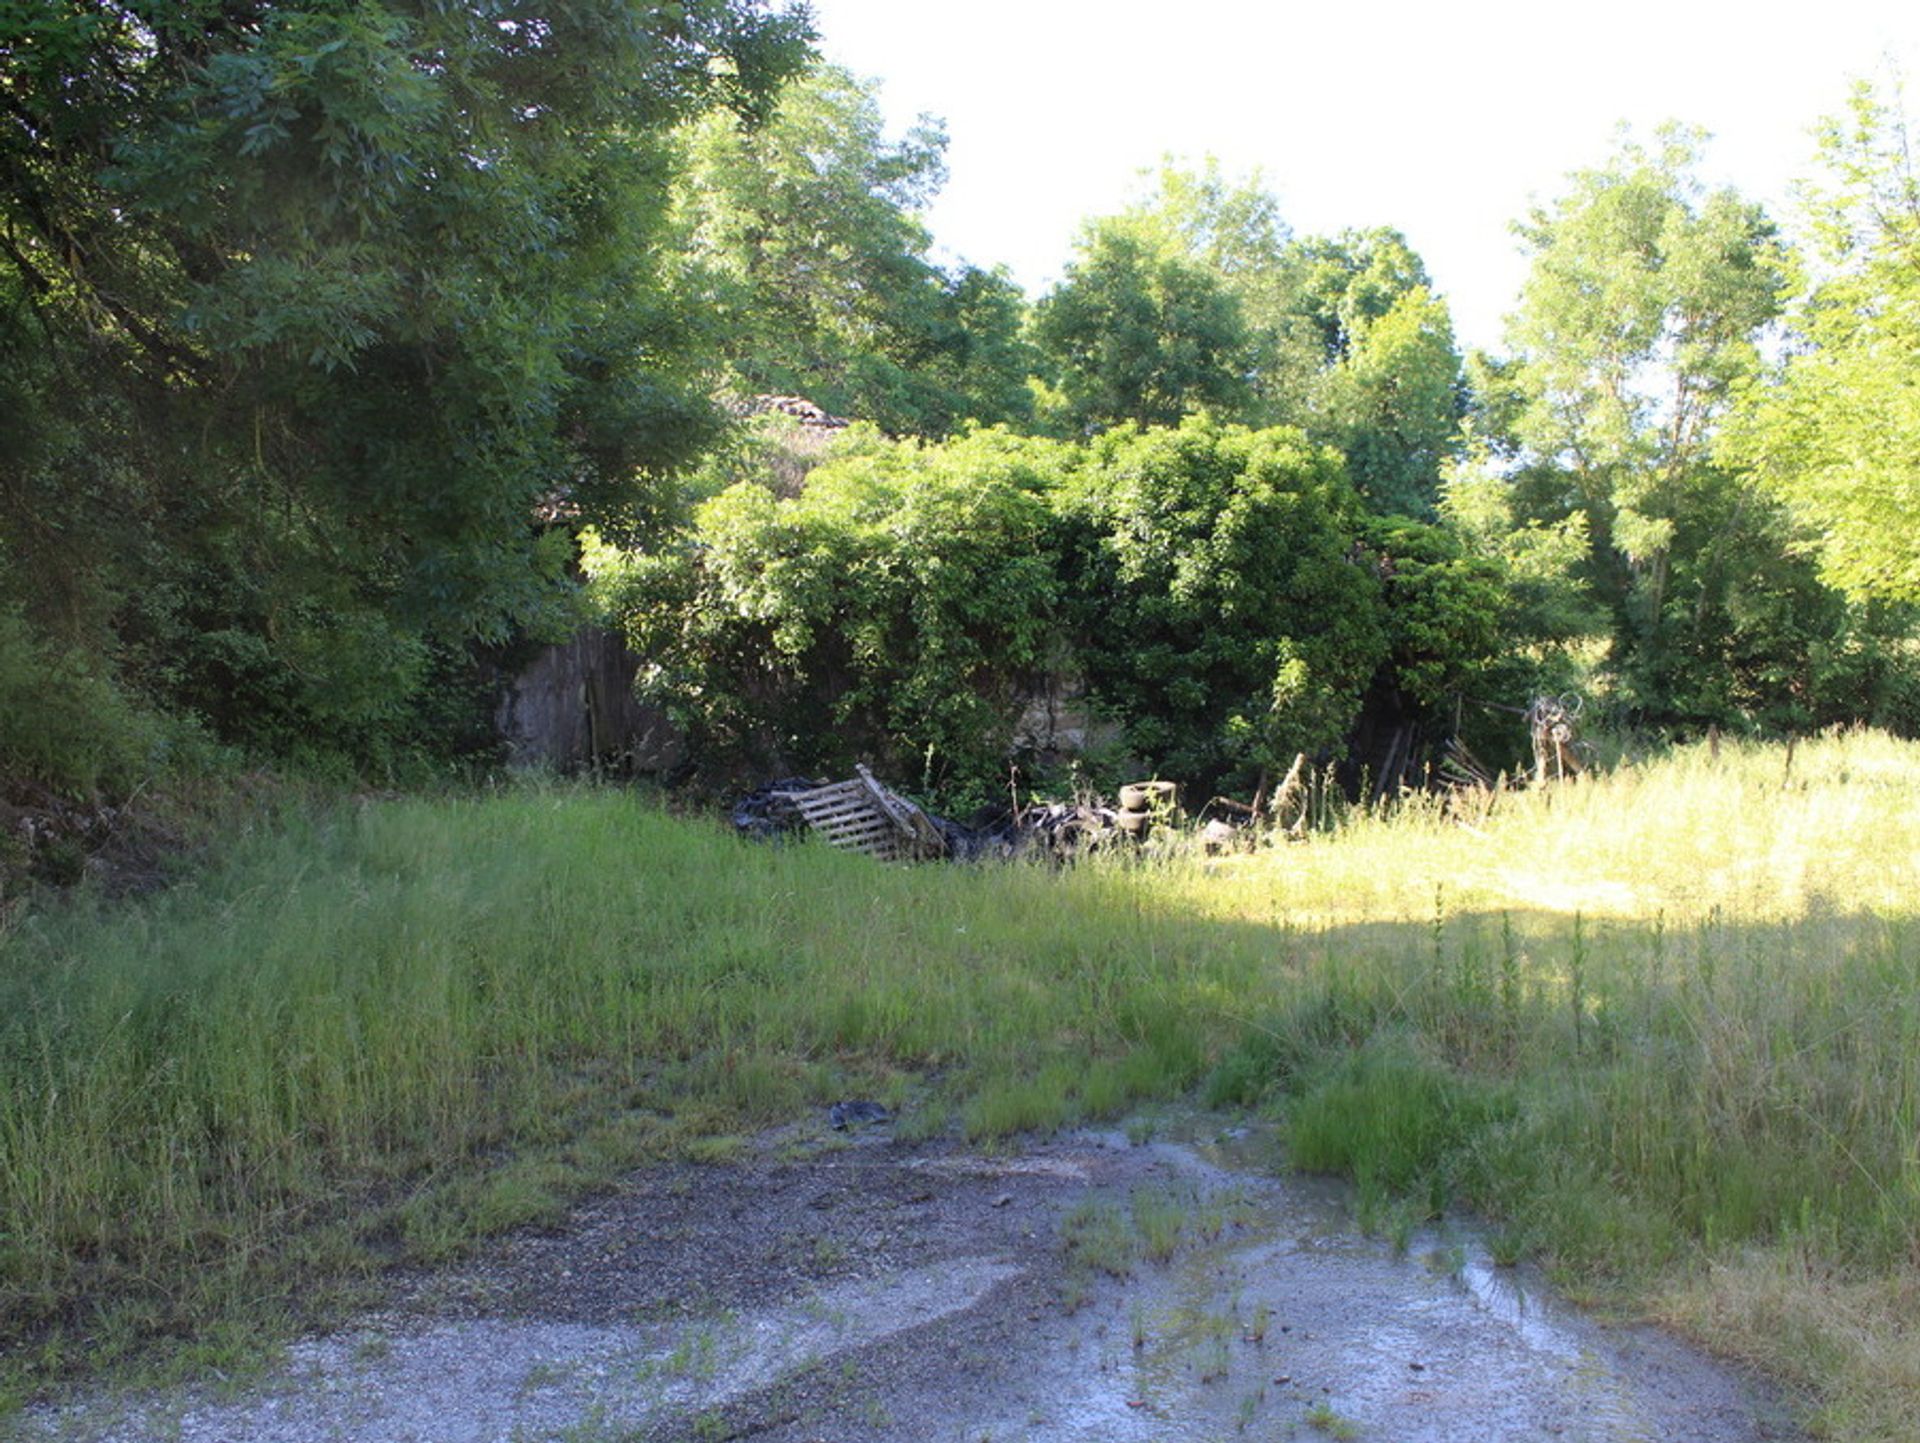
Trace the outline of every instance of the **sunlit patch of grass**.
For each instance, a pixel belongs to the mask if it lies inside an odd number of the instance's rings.
[[[1815,1435],[1871,1443],[1901,1443],[1914,1437],[1914,1400],[1920,1397],[1920,1272],[1910,1268],[1872,1278],[1837,1270],[1817,1246],[1789,1240],[1773,1247],[1748,1249],[1722,1257],[1703,1273],[1692,1274],[1663,1291],[1657,1312],[1727,1355],[1740,1358],[1790,1386],[1803,1399],[1813,1400]]]

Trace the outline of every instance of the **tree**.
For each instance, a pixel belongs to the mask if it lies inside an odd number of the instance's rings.
[[[892,433],[939,437],[970,420],[991,424],[1030,416],[1032,355],[1022,338],[1024,297],[1006,274],[964,266],[949,272],[928,259],[931,238],[919,215],[944,181],[945,131],[927,116],[899,140],[889,140],[872,88],[834,66],[818,66],[788,84],[764,123],[717,111],[694,123],[684,138],[688,165],[676,189],[680,229],[689,263],[683,284],[704,297],[715,318],[712,337],[736,387],[752,392],[801,392],[831,411],[874,422]]]
[[[1456,450],[1462,405],[1462,373],[1447,307],[1421,283],[1396,296],[1384,312],[1374,317],[1358,306],[1343,327],[1343,350],[1321,382],[1319,412],[1311,429],[1344,451],[1355,487],[1377,512],[1420,517],[1433,514],[1442,467]]]
[[[1076,421],[1127,419],[1161,425],[1202,406],[1225,419],[1260,425],[1293,424],[1346,455],[1351,478],[1375,511],[1430,517],[1443,461],[1450,455],[1461,412],[1461,368],[1445,303],[1432,293],[1424,267],[1399,234],[1385,228],[1306,240],[1294,239],[1258,175],[1234,182],[1211,159],[1199,168],[1163,165],[1152,194],[1121,215],[1089,226],[1083,265],[1043,307],[1036,332],[1063,367],[1063,383]],[[1156,292],[1147,256],[1165,268]]]
[[[609,0],[555,6],[365,0],[46,0],[0,9],[0,320],[11,342],[9,472],[0,500],[7,583],[35,623],[118,660],[123,675],[239,739],[283,747],[319,732],[353,745],[404,734],[436,668],[550,610],[565,597],[564,554],[530,526],[535,500],[562,490],[585,517],[616,517],[643,503],[646,484],[691,456],[713,424],[692,352],[689,310],[664,282],[668,133],[709,105],[755,112],[805,53],[805,18],[746,0],[707,0],[650,8]]]
[[[1849,117],[1825,123],[1819,145],[1829,179],[1804,193],[1815,260],[1795,275],[1797,299],[1790,317],[1797,340],[1776,377],[1750,387],[1721,454],[1732,464],[1749,466],[1815,535],[1823,575],[1860,599],[1920,602],[1920,541],[1911,520],[1920,509],[1920,172],[1915,169],[1909,126],[1896,88],[1891,106],[1865,84],[1856,87]]]
[[[1054,368],[1065,426],[1081,434],[1127,423],[1165,427],[1202,408],[1238,418],[1255,398],[1249,377],[1252,356],[1243,313],[1229,288],[1216,272],[1191,256],[1160,225],[1115,216],[1087,224],[1062,283],[1036,307],[1033,332],[1038,348]]]
[[[1469,430],[1464,453],[1450,464],[1443,480],[1438,507],[1441,523],[1469,553],[1495,565],[1501,580],[1501,633],[1510,643],[1558,646],[1608,632],[1608,615],[1596,603],[1583,575],[1592,552],[1586,512],[1578,508],[1561,508],[1549,519],[1523,505],[1524,498],[1492,446]]]
[[[1364,328],[1386,316],[1401,299],[1416,289],[1431,290],[1431,281],[1424,265],[1399,232],[1385,226],[1366,230],[1347,230],[1334,237],[1309,238],[1295,243],[1287,259],[1293,273],[1290,309],[1311,326],[1325,363],[1332,364],[1353,353]]]
[[[1165,162],[1157,174],[1154,192],[1123,214],[1127,223],[1145,230],[1212,274],[1237,306],[1245,333],[1244,367],[1252,394],[1237,418],[1252,424],[1306,425],[1313,411],[1315,380],[1327,361],[1299,307],[1301,249],[1258,171],[1240,180],[1228,177],[1211,156],[1197,167]]]
[[[1641,698],[1656,705],[1672,688],[1665,651],[1698,652],[1698,638],[1729,623],[1728,589],[1741,579],[1719,561],[1736,537],[1771,525],[1743,480],[1713,462],[1714,435],[1740,384],[1759,372],[1759,339],[1774,316],[1785,255],[1765,213],[1728,189],[1709,193],[1692,177],[1699,137],[1669,127],[1653,151],[1628,142],[1605,168],[1574,174],[1568,194],[1518,228],[1534,257],[1510,337],[1517,364],[1511,376],[1520,400],[1513,423],[1522,466],[1558,477],[1586,519],[1595,548],[1600,593],[1617,609],[1624,661],[1641,672]]]

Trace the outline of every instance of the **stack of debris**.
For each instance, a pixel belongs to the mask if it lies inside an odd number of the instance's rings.
[[[834,846],[891,861],[944,858],[963,861],[1039,856],[1065,860],[1122,842],[1141,843],[1158,822],[1172,817],[1174,784],[1152,781],[1122,788],[1120,809],[1091,801],[1043,803],[1017,810],[986,810],[966,824],[928,812],[880,784],[864,766],[853,779],[837,782],[795,776],[772,782],[741,798],[732,812],[733,824],[742,834],[762,840],[812,831]]]
[[[1177,790],[1174,783],[1155,780],[1130,784],[1119,788],[1120,809],[1114,816],[1114,826],[1137,841],[1145,840],[1157,822],[1170,820],[1174,812]]]
[[[735,827],[748,834],[764,838],[808,828],[836,847],[866,854],[885,861],[930,859],[948,855],[950,849],[946,831],[918,806],[881,785],[863,765],[855,778],[840,782],[827,782],[795,777],[763,787],[737,803],[733,815]]]
[[[1576,722],[1583,705],[1583,697],[1571,694],[1562,697],[1538,696],[1531,702],[1526,715],[1531,732],[1535,762],[1534,782],[1538,785],[1580,776],[1586,769],[1586,754],[1591,749],[1579,737]]]

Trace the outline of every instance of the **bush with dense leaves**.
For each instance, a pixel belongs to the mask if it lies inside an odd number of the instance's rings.
[[[648,690],[682,719],[708,762],[837,772],[862,758],[950,803],[1000,796],[1017,721],[1037,682],[1050,677],[1084,684],[1087,704],[1116,725],[1131,763],[1198,785],[1248,782],[1300,752],[1335,753],[1383,667],[1418,705],[1435,705],[1495,648],[1496,572],[1432,526],[1367,514],[1336,455],[1289,429],[1254,431],[1195,418],[1176,428],[1120,430],[1080,445],[981,431],[937,447],[858,436],[811,474],[797,496],[743,480],[702,505],[681,544],[642,554],[597,546],[588,557],[606,601],[650,663]]]
[[[651,661],[646,685],[687,726],[708,756],[790,768],[839,771],[862,757],[949,799],[981,795],[1001,771],[1025,687],[1052,663],[1060,631],[1059,580],[1049,496],[1072,457],[1069,448],[996,430],[979,432],[943,446],[886,443],[873,436],[813,472],[802,494],[784,499],[762,484],[741,481],[702,505],[684,546],[627,557],[600,548],[588,558],[636,647]]]
[[[1380,583],[1361,540],[1364,513],[1339,458],[1288,427],[1254,431],[1192,417],[1175,429],[1117,430],[1097,439],[1061,499],[1074,646],[1094,698],[1123,723],[1132,749],[1168,775],[1208,785],[1283,765],[1297,752],[1335,748],[1354,718],[1363,691],[1388,652]]]

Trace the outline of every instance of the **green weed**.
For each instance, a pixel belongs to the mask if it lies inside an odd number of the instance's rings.
[[[1154,1263],[1165,1263],[1173,1257],[1180,1247],[1191,1210],[1191,1199],[1182,1199],[1163,1189],[1136,1189],[1131,1198],[1132,1221],[1141,1254]]]
[[[1069,1272],[1100,1273],[1123,1279],[1131,1274],[1135,1251],[1135,1237],[1120,1209],[1110,1200],[1096,1197],[1084,1200],[1068,1212],[1061,1225]]]
[[[1329,1404],[1322,1402],[1317,1404],[1306,1413],[1304,1420],[1309,1426],[1325,1433],[1334,1439],[1349,1440],[1358,1438],[1360,1431],[1357,1423],[1334,1410]]]

